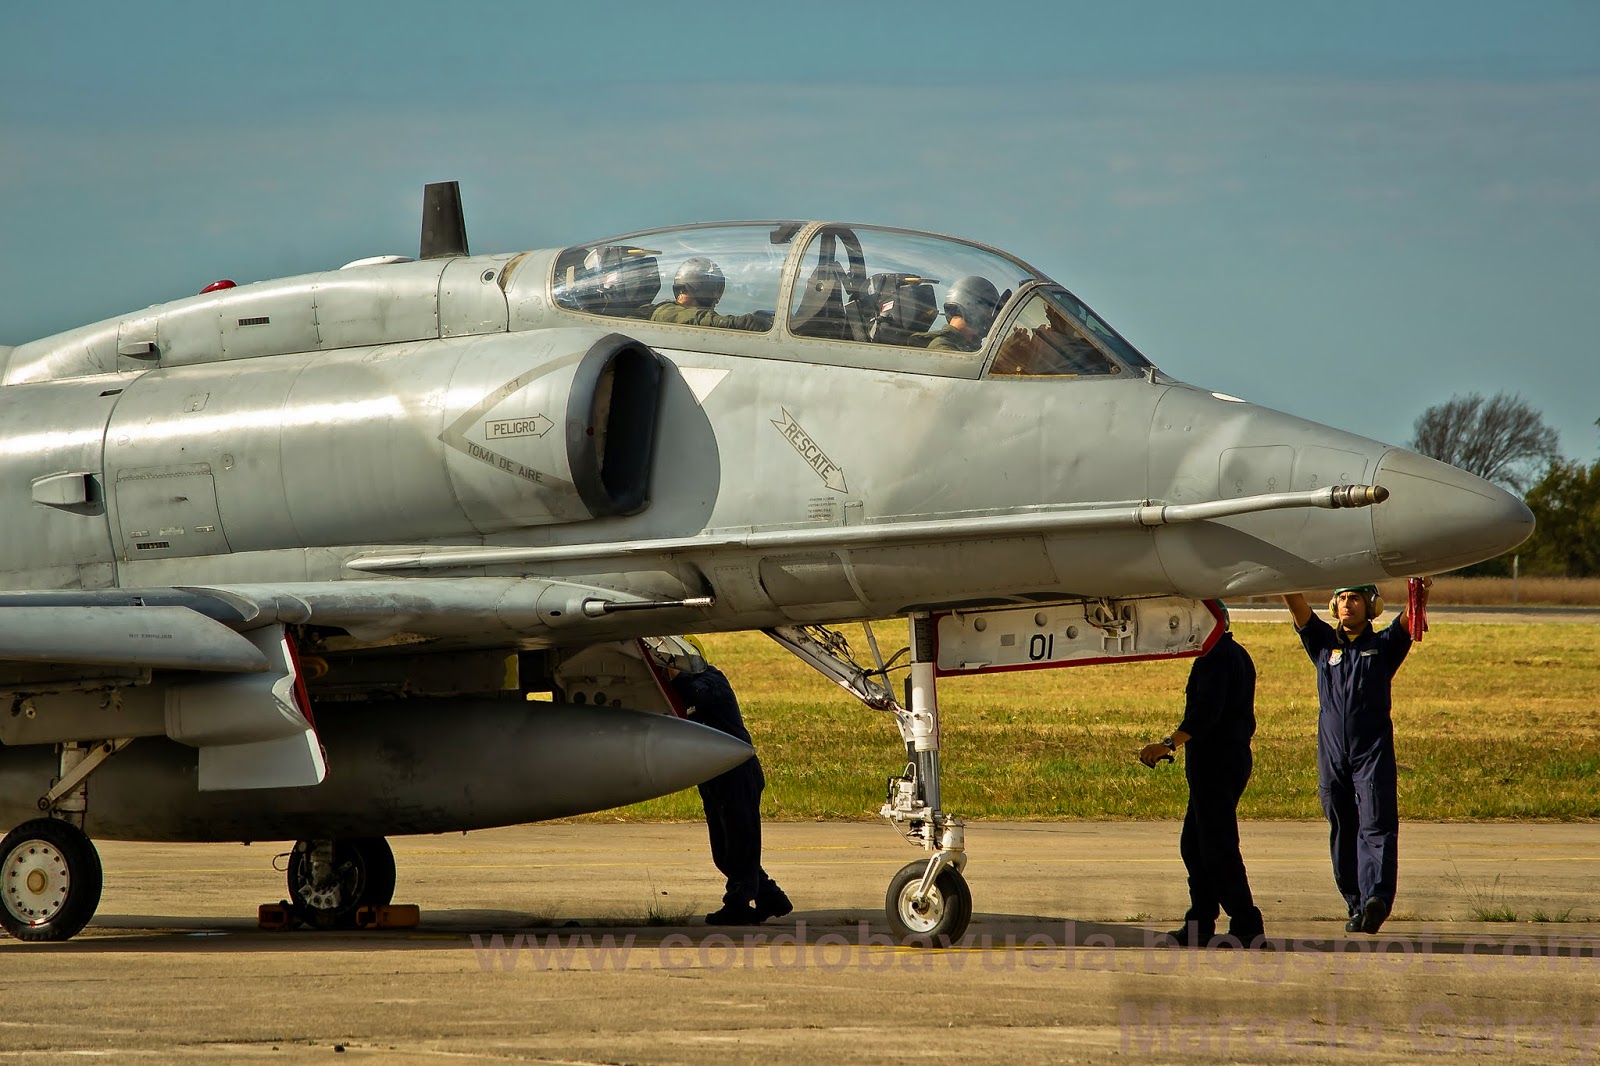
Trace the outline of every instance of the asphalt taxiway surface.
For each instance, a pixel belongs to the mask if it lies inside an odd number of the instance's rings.
[[[1273,941],[1267,951],[1180,950],[1160,946],[1154,935],[1175,925],[1187,902],[1175,823],[977,823],[967,831],[975,918],[964,943],[930,950],[891,943],[881,905],[888,878],[915,854],[881,823],[769,824],[765,865],[795,900],[796,913],[754,929],[711,929],[702,920],[721,895],[701,825],[546,824],[462,835],[395,839],[400,901],[421,905],[418,929],[327,933],[258,931],[255,908],[284,894],[271,858],[282,846],[101,844],[107,883],[97,920],[75,941],[42,946],[0,939],[0,1062],[91,1055],[118,1061],[297,1061],[792,1062],[1062,1061],[1403,1062],[1441,1055],[1594,1062],[1600,1055],[1600,824],[1404,824],[1398,912],[1378,937],[1344,934],[1321,822],[1248,822],[1242,829],[1247,862]],[[1482,921],[1500,911],[1518,921]]]

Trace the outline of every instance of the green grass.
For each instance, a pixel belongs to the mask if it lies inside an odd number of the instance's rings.
[[[1501,876],[1497,873],[1491,882],[1468,882],[1462,875],[1452,860],[1452,874],[1446,879],[1453,887],[1463,894],[1466,900],[1468,914],[1471,920],[1481,922],[1511,923],[1518,921],[1518,915],[1507,903],[1501,883]]]
[[[689,924],[690,919],[701,912],[694,904],[678,904],[670,907],[658,902],[652,902],[642,923],[636,923],[651,927],[678,927]]]
[[[1436,624],[1400,670],[1394,688],[1401,816],[1408,819],[1600,819],[1600,628],[1578,624]],[[940,685],[944,806],[966,818],[1045,819],[1173,819],[1181,816],[1187,795],[1180,765],[1146,769],[1134,757],[1141,744],[1168,734],[1179,723],[1189,660],[942,679]],[[887,776],[901,771],[903,751],[891,716],[868,710],[759,633],[709,636],[707,650],[736,686],[767,775],[764,816],[779,819],[875,817]],[[1316,794],[1316,699],[1314,674],[1289,624],[1240,623],[1235,633],[1257,662],[1258,681],[1254,776],[1239,810],[1245,818],[1320,818]],[[694,819],[701,815],[697,793],[692,790],[591,818]],[[876,629],[886,656],[905,643],[903,624],[885,623]],[[849,630],[853,648],[866,646]]]
[[[1576,920],[1573,916],[1575,908],[1569,907],[1564,910],[1553,915],[1540,908],[1534,909],[1530,915],[1530,921],[1534,923],[1564,923]]]

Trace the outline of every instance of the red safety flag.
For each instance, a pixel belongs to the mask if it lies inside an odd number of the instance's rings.
[[[1426,589],[1423,578],[1412,577],[1408,582],[1408,594],[1407,617],[1409,629],[1414,642],[1420,643],[1428,627],[1426,616]]]

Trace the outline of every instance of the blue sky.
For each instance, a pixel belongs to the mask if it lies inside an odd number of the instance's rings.
[[[1521,393],[1560,433],[1565,455],[1600,458],[1600,343],[1591,308],[1600,289],[1600,2],[1244,2],[785,4],[286,2],[248,4],[84,2],[0,9],[0,343],[15,343],[186,294],[223,275],[242,282],[327,268],[367,254],[415,251],[422,183],[459,178],[475,252],[547,247],[644,227],[717,219],[826,217],[940,230],[1004,247],[1068,285],[1174,376],[1399,444],[1422,409],[1465,391]]]

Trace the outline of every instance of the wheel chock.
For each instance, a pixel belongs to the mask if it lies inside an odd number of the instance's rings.
[[[381,929],[414,928],[420,923],[420,910],[417,904],[389,904],[380,906],[364,905],[357,908],[354,917],[355,927],[363,929]]]
[[[285,902],[262,904],[258,907],[258,928],[267,931],[289,931],[297,927],[299,923],[292,906]]]

